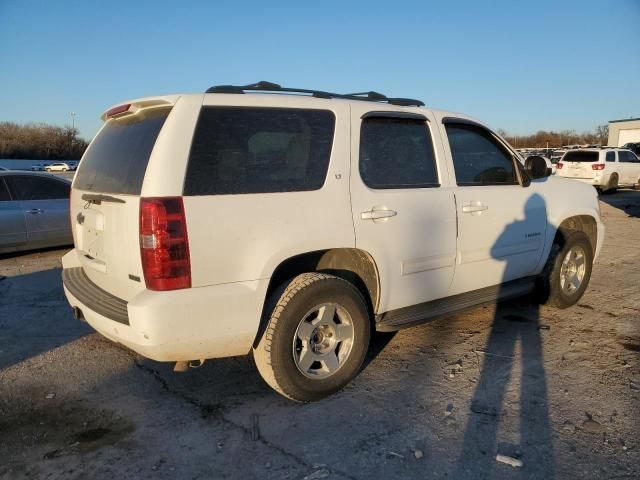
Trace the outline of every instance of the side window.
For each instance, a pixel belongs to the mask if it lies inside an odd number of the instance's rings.
[[[11,201],[11,197],[10,196],[8,190],[2,177],[0,177],[0,201]]]
[[[184,188],[184,195],[211,195],[265,193],[318,190],[323,186],[327,174],[334,134],[335,115],[329,110],[228,107],[204,107],[200,114],[191,149]]]
[[[413,119],[386,117],[372,117],[363,119],[361,127],[359,162],[360,175],[364,183],[369,187],[373,189],[422,188],[439,186],[435,158],[434,149],[428,127],[425,121]]]
[[[615,152],[611,151],[610,151],[606,153],[606,162],[615,162]]]
[[[636,162],[638,161],[636,155],[629,151],[619,151],[618,153],[621,162],[632,163]]]
[[[32,176],[10,175],[6,179],[15,199],[24,201],[31,200],[62,199],[69,199],[70,185],[61,181],[38,176]]]
[[[461,186],[494,185],[509,185],[518,184],[513,157],[507,149],[503,146],[484,128],[478,126],[462,124],[446,124],[446,130],[452,154],[457,184]]]

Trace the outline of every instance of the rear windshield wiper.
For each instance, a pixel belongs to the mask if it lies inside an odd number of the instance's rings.
[[[103,202],[126,203],[125,200],[120,199],[109,195],[99,194],[83,194],[81,198],[89,203],[93,203],[94,204],[99,205]]]

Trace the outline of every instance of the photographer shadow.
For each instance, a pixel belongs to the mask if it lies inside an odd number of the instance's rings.
[[[550,423],[541,329],[539,305],[526,298],[519,300],[498,300],[496,306],[490,333],[484,351],[478,351],[478,360],[481,370],[471,402],[455,478],[490,478],[496,475],[499,468],[512,468],[497,462],[497,454],[508,456],[517,463],[522,462],[526,478],[555,478],[552,432]],[[507,226],[492,249],[492,257],[497,258],[496,245],[504,244],[502,238],[514,238],[513,233],[523,231],[523,221],[517,220]],[[540,203],[541,197],[534,193],[527,202],[524,222],[528,223],[527,212],[534,203]],[[513,279],[512,268],[507,257],[503,276],[505,280]],[[519,382],[519,399],[513,401],[514,395],[509,387],[511,382]],[[514,417],[514,413],[519,410],[518,417]]]

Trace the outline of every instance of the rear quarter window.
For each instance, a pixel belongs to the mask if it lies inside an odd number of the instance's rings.
[[[194,136],[185,180],[184,195],[213,195],[262,193],[317,190],[324,184],[330,158],[335,126],[335,115],[329,110],[232,107],[203,107]]]
[[[161,129],[171,109],[167,108],[155,108],[132,115],[114,119],[110,119],[94,140],[85,154],[77,172],[74,184],[74,188],[102,193],[139,195],[141,190],[151,152]]]

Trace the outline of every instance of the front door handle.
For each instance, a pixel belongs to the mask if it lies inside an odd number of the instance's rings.
[[[373,220],[389,218],[397,215],[397,212],[393,210],[373,209],[372,210],[361,213],[361,219],[366,220]]]
[[[483,205],[482,202],[478,201],[471,201],[470,204],[462,206],[462,212],[464,213],[479,214],[483,211],[488,210],[489,207],[487,205]]]
[[[32,208],[34,209],[27,210],[26,213],[33,214],[33,215],[43,213],[43,210],[38,208]]]

